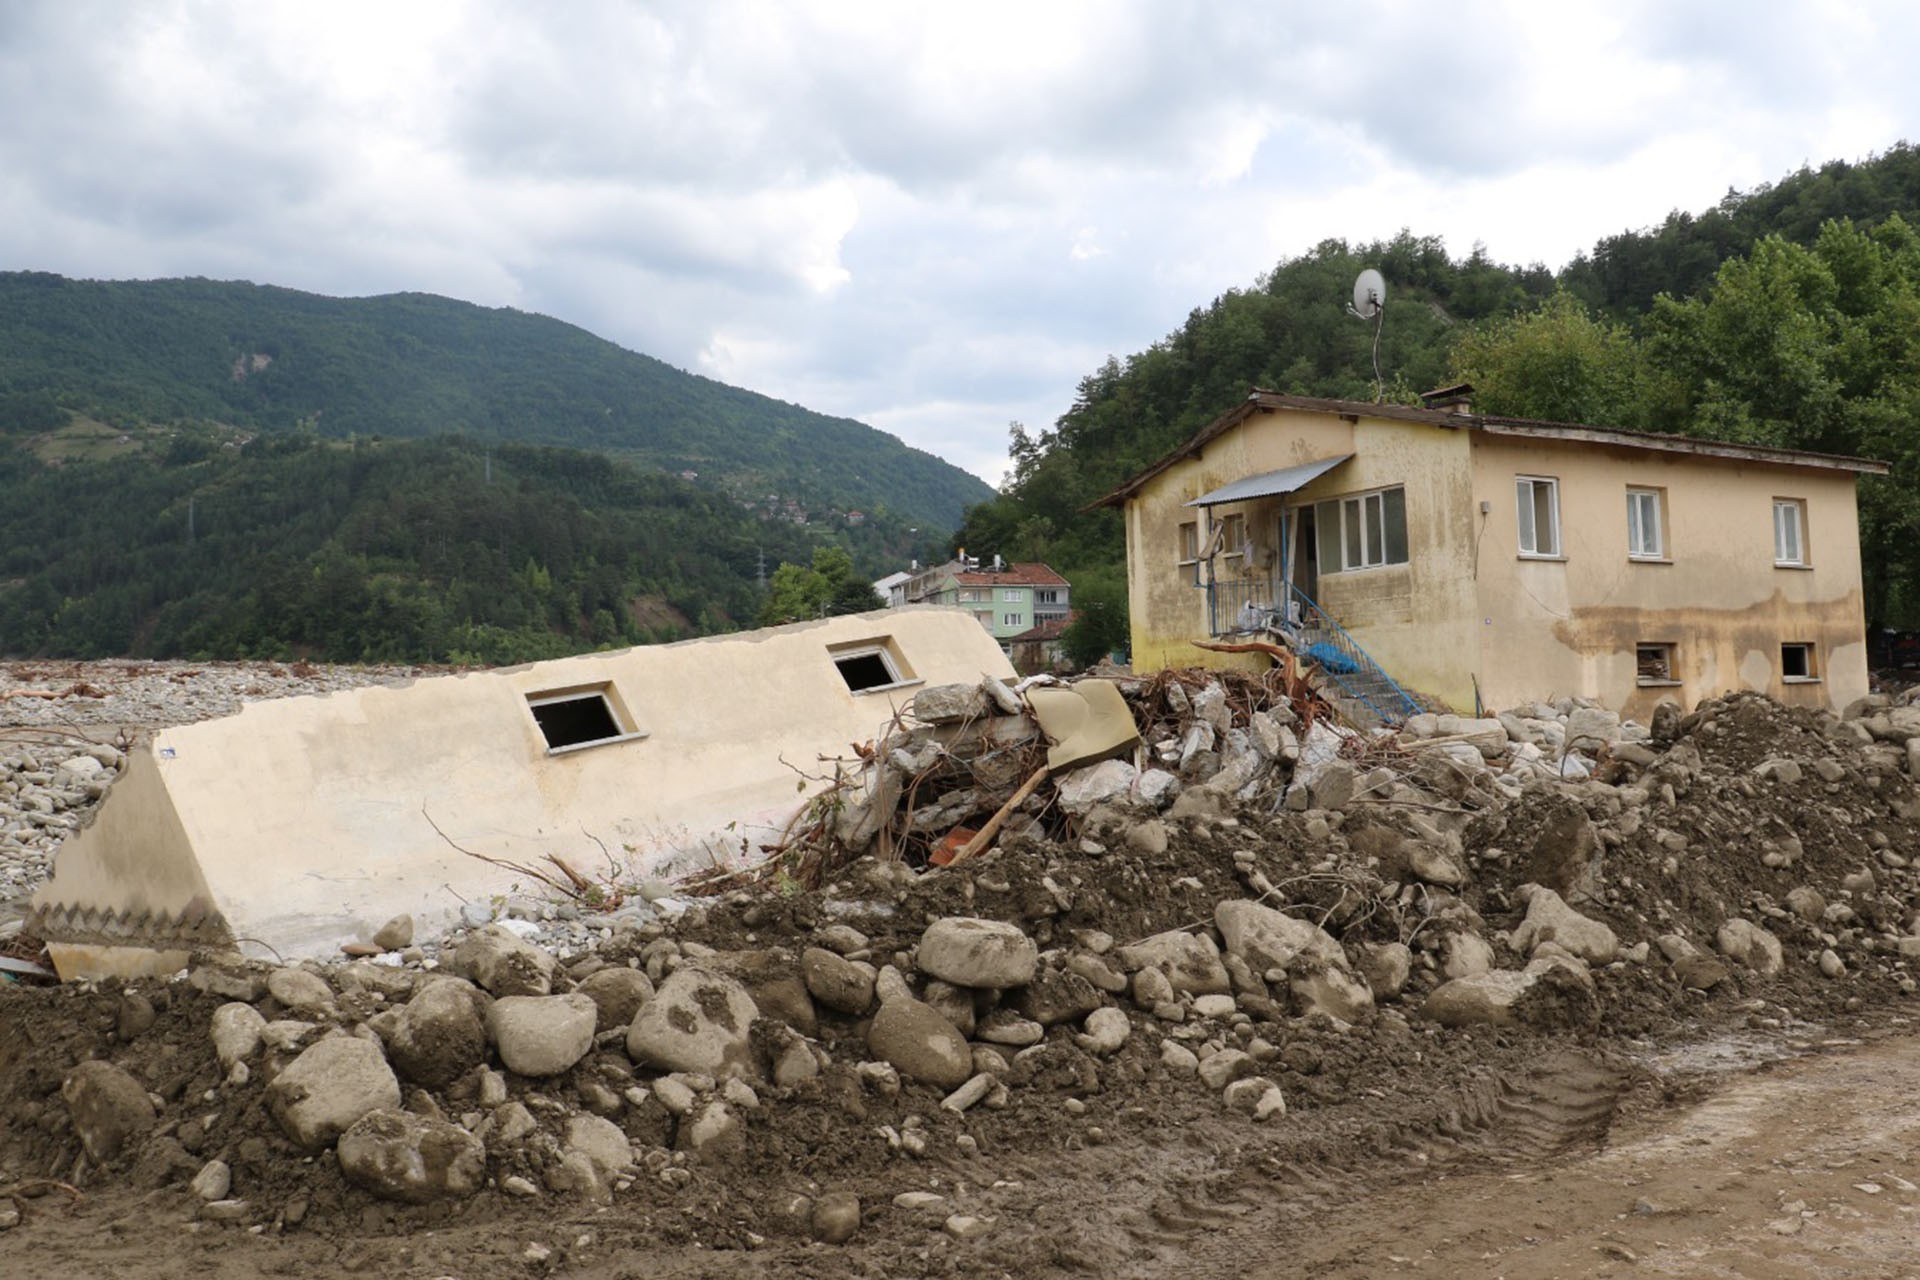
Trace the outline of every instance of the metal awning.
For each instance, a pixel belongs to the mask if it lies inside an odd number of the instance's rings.
[[[1236,480],[1185,503],[1189,507],[1207,507],[1294,492],[1351,458],[1353,454],[1348,454]]]

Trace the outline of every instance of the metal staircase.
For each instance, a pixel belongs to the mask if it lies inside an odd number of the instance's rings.
[[[1424,710],[1319,604],[1291,584],[1282,584],[1284,609],[1259,601],[1256,595],[1270,602],[1275,594],[1268,584],[1243,580],[1214,583],[1208,587],[1210,625],[1214,635],[1261,631],[1276,633],[1296,653],[1309,676],[1317,674],[1316,686],[1353,723],[1361,725],[1395,725]]]

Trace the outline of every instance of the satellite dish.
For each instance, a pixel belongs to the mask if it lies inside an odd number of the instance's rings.
[[[1385,283],[1380,271],[1369,268],[1359,274],[1354,284],[1351,311],[1361,319],[1376,320],[1383,310],[1385,298]]]

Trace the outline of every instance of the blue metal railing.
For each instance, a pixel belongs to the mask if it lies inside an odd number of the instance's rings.
[[[1314,600],[1290,583],[1277,583],[1261,577],[1219,579],[1201,586],[1206,591],[1209,632],[1215,637],[1275,630],[1285,634],[1301,657],[1319,667],[1348,696],[1363,704],[1384,723],[1398,723],[1421,711],[1420,705]]]
[[[1284,584],[1295,614],[1315,637],[1299,651],[1302,657],[1314,662],[1351,697],[1357,699],[1385,723],[1398,723],[1421,711],[1420,705],[1329,615],[1308,596],[1290,583]]]

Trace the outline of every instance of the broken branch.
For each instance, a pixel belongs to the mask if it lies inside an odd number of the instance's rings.
[[[971,839],[956,852],[949,865],[956,865],[975,855],[990,844],[1013,811],[1036,790],[1039,785],[1050,773],[1049,767],[1043,764],[1035,770],[1016,792],[1003,804]]]

